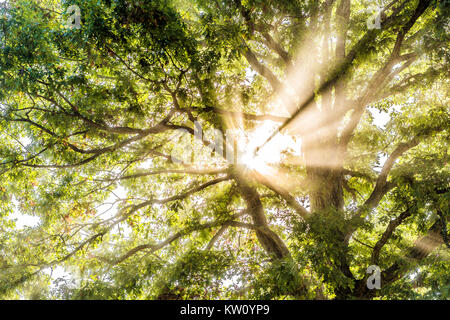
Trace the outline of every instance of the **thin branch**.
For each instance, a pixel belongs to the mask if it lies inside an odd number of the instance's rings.
[[[184,174],[207,175],[213,175],[217,174],[226,173],[227,169],[195,169],[188,168],[184,169],[165,169],[149,171],[134,174],[115,178],[103,179],[100,181],[113,181],[133,179],[154,175],[169,174]]]
[[[111,261],[111,264],[116,265],[124,261],[132,256],[137,253],[143,250],[150,249],[150,253],[154,253],[157,251],[162,249],[173,242],[184,236],[196,231],[212,228],[216,226],[228,224],[232,221],[222,221],[218,220],[211,222],[202,224],[193,228],[187,228],[174,234],[170,236],[164,240],[156,244],[145,244],[137,246],[130,250],[129,251],[113,261]],[[243,214],[232,215],[231,219],[235,219]]]

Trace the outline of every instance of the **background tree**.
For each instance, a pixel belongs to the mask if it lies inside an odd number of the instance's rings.
[[[448,1],[404,0],[380,1],[379,28],[367,28],[374,17],[371,1],[217,0],[100,1],[12,0],[3,3],[0,25],[0,169],[1,179],[0,291],[3,298],[144,299],[225,298],[295,299],[448,298],[448,240],[449,185],[448,39]],[[14,211],[40,218],[39,226],[19,228],[10,218]],[[381,290],[370,290],[366,284],[370,264],[381,267]],[[199,129],[231,132],[219,149],[208,134],[198,140]],[[176,132],[186,130],[195,152],[186,157]],[[81,8],[81,29],[68,25],[70,4]],[[50,276],[59,265],[72,275],[66,278]],[[237,145],[242,152],[236,162],[225,158]],[[382,127],[375,121],[379,112],[390,120]]]

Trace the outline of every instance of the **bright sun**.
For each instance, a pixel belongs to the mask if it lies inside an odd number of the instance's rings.
[[[268,174],[271,172],[272,166],[281,162],[283,151],[290,150],[296,154],[300,154],[301,146],[300,141],[288,135],[278,134],[265,145],[255,154],[256,149],[262,146],[263,144],[277,127],[276,123],[270,121],[266,121],[260,126],[249,132],[245,132],[238,143],[239,150],[241,150],[240,161],[248,169],[257,171],[263,174]]]

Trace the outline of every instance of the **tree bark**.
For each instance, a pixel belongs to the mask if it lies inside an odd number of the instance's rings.
[[[241,177],[235,177],[243,198],[247,205],[247,209],[249,214],[252,218],[254,224],[264,231],[256,230],[257,237],[261,245],[267,253],[280,259],[285,257],[290,256],[289,250],[279,236],[269,228],[268,222],[264,212],[264,209],[258,193],[255,188],[251,186]]]

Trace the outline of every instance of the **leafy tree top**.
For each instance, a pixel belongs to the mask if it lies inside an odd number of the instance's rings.
[[[231,298],[297,299],[352,298],[448,298],[448,275],[449,149],[448,75],[449,9],[447,1],[407,0],[380,1],[377,10],[369,0],[303,1],[291,0],[159,0],[153,1],[95,0],[12,0],[4,2],[0,10],[0,293],[5,298],[138,299]],[[37,227],[20,228],[9,218],[16,212],[40,218]],[[381,290],[369,290],[367,269],[371,264],[381,267]],[[66,10],[75,4],[80,10],[81,28],[72,26],[73,13]],[[51,270],[62,268],[71,275],[65,279],[50,276]],[[390,117],[385,126],[376,125],[379,113]],[[225,134],[218,144],[213,132]],[[237,147],[242,153],[229,156]]]

